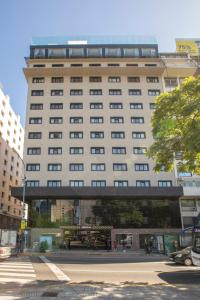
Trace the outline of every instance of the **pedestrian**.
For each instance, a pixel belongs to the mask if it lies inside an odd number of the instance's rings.
[[[71,250],[71,240],[69,238],[67,241],[67,246],[68,250]]]
[[[113,242],[113,247],[114,251],[117,251],[117,241],[115,239]]]

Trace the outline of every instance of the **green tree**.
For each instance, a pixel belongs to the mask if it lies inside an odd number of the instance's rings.
[[[154,159],[155,163],[155,170],[159,172],[164,165],[167,171],[172,171],[174,167],[174,157],[175,153],[181,154],[181,162],[179,165],[179,171],[184,172],[193,172],[200,175],[200,77],[195,78],[193,77],[188,77],[181,85],[172,91],[163,93],[156,99],[156,109],[152,119],[153,135],[155,140],[148,151],[148,156]]]

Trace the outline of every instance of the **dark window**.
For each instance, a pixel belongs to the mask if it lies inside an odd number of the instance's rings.
[[[45,64],[34,64],[33,67],[45,67]]]
[[[138,67],[138,64],[132,64],[128,63],[130,64],[126,64],[127,67]]]
[[[104,122],[103,117],[90,117],[90,123],[96,123],[94,124],[103,123]]]
[[[50,187],[61,187],[62,183],[61,180],[48,180],[47,182],[47,186]]]
[[[63,96],[64,92],[63,94],[63,90],[51,90],[51,96]]]
[[[109,105],[110,109],[123,109],[123,104],[121,103],[110,103]]]
[[[133,96],[137,95],[140,96],[141,94],[141,90],[139,89],[129,89],[128,93],[129,91],[129,95],[135,95]]]
[[[32,79],[32,83],[44,83],[45,81],[44,77],[33,77]]]
[[[103,147],[91,147],[91,154],[105,154],[105,148]]]
[[[84,181],[82,180],[70,180],[69,182],[69,186],[72,187],[83,187],[84,185]]]
[[[140,82],[140,77],[136,76],[138,77],[134,76],[129,76],[127,79],[128,82],[138,82],[136,83]]]
[[[64,67],[64,64],[52,64],[52,67]]]
[[[93,163],[92,165],[91,163],[91,171],[105,171],[105,164],[103,163],[96,163],[98,164]]]
[[[62,154],[62,148],[60,147],[49,147],[48,150],[48,154],[51,155],[58,155]]]
[[[70,147],[70,154],[75,155],[80,155],[84,153],[84,148],[82,147]]]
[[[91,182],[91,186],[94,187],[105,187],[106,185],[106,180],[92,180]]]
[[[149,165],[147,164],[135,164],[135,171],[149,171]]]
[[[172,185],[172,181],[170,180],[159,180],[158,182],[158,186],[161,187],[171,187]]]
[[[63,83],[64,81],[64,77],[52,77],[51,80],[52,83]]]
[[[103,109],[103,103],[90,103],[90,109]]]
[[[70,123],[73,124],[73,123],[76,124],[82,124],[83,122],[83,117],[70,117]]]
[[[84,165],[81,163],[76,163],[74,164],[70,164],[69,167],[70,171],[84,171]]]
[[[26,171],[40,171],[40,164],[27,164],[26,167]]]
[[[33,110],[43,110],[43,104],[39,103],[35,104],[31,103],[33,104],[30,104],[30,109]]]
[[[150,181],[148,180],[137,180],[136,182],[136,186],[139,187],[150,187]]]
[[[70,109],[83,109],[83,103],[70,103]]]
[[[159,78],[157,77],[146,77],[146,81],[149,83],[159,83]]]
[[[50,109],[63,109],[63,103],[50,103]]]
[[[26,186],[29,187],[39,187],[40,185],[40,181],[38,180],[27,180],[26,182]]]
[[[29,118],[29,124],[42,124],[42,118]]]
[[[127,164],[125,163],[114,163],[113,166],[113,171],[127,171],[128,167],[127,169]]]
[[[62,132],[49,132],[49,139],[62,139]]]
[[[126,180],[115,180],[114,182],[114,186],[117,187],[128,187],[128,181]]]
[[[70,95],[73,96],[78,96],[83,95],[83,90],[81,89],[71,89],[70,91]]]
[[[143,109],[143,104],[141,103],[130,103],[130,109]]]
[[[151,96],[156,96],[160,95],[160,90],[148,90],[148,95]]]
[[[83,78],[81,77],[70,77],[70,82],[74,83],[75,82],[82,82],[83,80]]]
[[[74,67],[82,67],[84,65],[80,64],[72,64],[69,66]]]
[[[122,117],[110,117],[110,123],[124,123],[124,118]]]
[[[100,89],[90,89],[90,95],[102,95],[102,90]]]
[[[52,124],[62,124],[63,122],[63,118],[61,117],[50,117],[49,119],[49,123]]]
[[[157,64],[145,64],[145,67],[157,67]]]
[[[144,122],[144,118],[142,117],[131,117],[131,123],[136,124],[143,124]]]
[[[124,139],[125,137],[125,132],[111,132],[111,138],[114,139]]]
[[[59,164],[48,164],[48,171],[61,171],[62,169],[62,164],[58,163]]]
[[[83,132],[70,132],[70,138],[73,139],[83,139]]]
[[[41,153],[41,148],[37,147],[33,147],[35,148],[27,148],[27,155],[40,155]]]
[[[126,147],[112,147],[112,154],[126,154]]]
[[[133,153],[136,154],[146,154],[147,150],[147,148],[145,147],[133,147]]]
[[[122,95],[122,90],[120,89],[109,89],[109,95]]]
[[[29,132],[28,134],[28,138],[31,139],[41,139],[42,137],[42,133],[40,132]]]
[[[89,78],[89,82],[102,82],[102,78],[99,76],[90,76]]]
[[[149,103],[149,108],[153,110],[156,109],[156,103]]]
[[[118,76],[111,76],[109,77],[108,78],[108,82],[114,83],[121,82],[121,78]]]
[[[90,137],[93,139],[103,139],[104,137],[104,132],[90,132]]]
[[[32,90],[31,92],[31,96],[43,96],[44,95],[44,91],[42,90]]]
[[[108,67],[119,67],[121,65],[116,63],[117,64],[114,63],[110,63],[109,62]]]
[[[89,64],[90,67],[100,67],[102,65],[100,64]]]
[[[146,133],[144,132],[134,131],[136,132],[132,132],[132,138],[135,139],[145,139],[146,137]]]

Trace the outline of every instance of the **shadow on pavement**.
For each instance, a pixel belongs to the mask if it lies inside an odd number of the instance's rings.
[[[169,284],[176,285],[176,284],[187,285],[195,285],[198,287],[200,284],[200,269],[198,270],[181,270],[169,272],[164,272],[157,274],[161,279]]]

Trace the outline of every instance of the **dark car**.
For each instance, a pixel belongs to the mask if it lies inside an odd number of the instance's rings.
[[[174,261],[174,262],[179,264],[183,264],[187,266],[191,266],[193,263],[192,264],[191,251],[192,247],[187,247],[183,249],[182,250],[171,253],[168,255],[170,259],[170,260]]]

